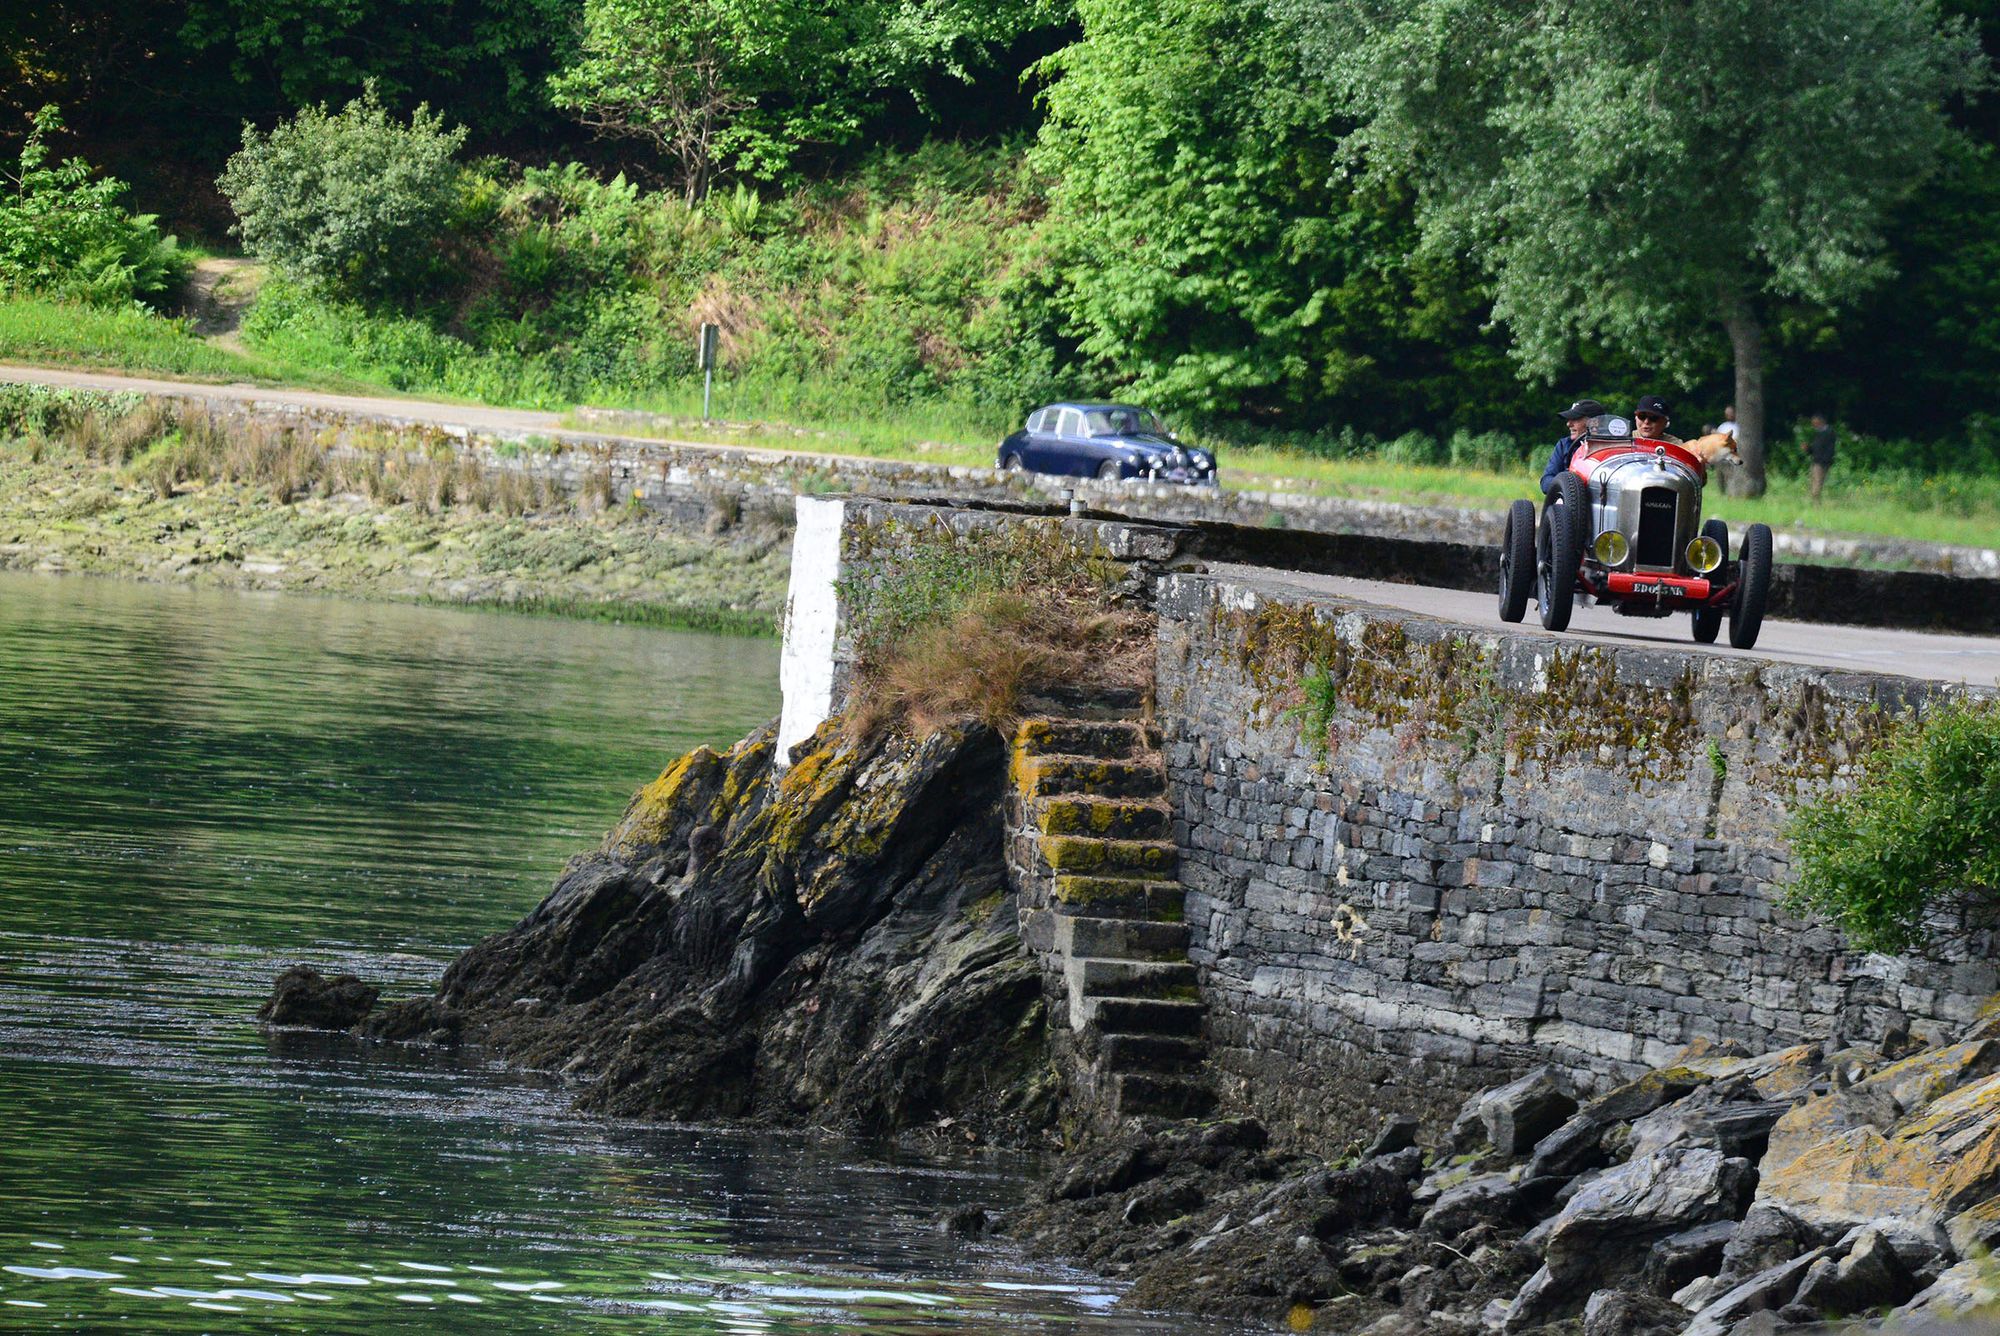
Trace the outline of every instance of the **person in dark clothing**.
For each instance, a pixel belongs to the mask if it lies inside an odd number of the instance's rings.
[[[1824,415],[1816,414],[1811,418],[1812,436],[1800,446],[1808,456],[1810,463],[1809,494],[1813,502],[1820,499],[1825,480],[1835,455],[1835,432]]]
[[[1557,440],[1541,479],[1541,488],[1546,496],[1554,487],[1557,477],[1567,470],[1575,452],[1587,430],[1589,420],[1607,412],[1601,403],[1592,399],[1580,399],[1557,414],[1567,422],[1567,433]]]
[[[1667,432],[1670,421],[1669,407],[1664,399],[1656,395],[1644,395],[1638,400],[1634,410],[1635,436],[1651,440],[1680,444],[1682,439]]]

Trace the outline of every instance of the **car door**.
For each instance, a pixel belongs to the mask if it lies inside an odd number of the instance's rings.
[[[1045,407],[1030,416],[1024,436],[1024,447],[1022,453],[1022,464],[1030,470],[1046,472],[1050,469],[1050,452],[1051,434],[1060,410],[1050,407]]]
[[[1095,472],[1095,462],[1091,456],[1084,415],[1076,408],[1064,408],[1061,413],[1049,471],[1068,475],[1089,476]]]

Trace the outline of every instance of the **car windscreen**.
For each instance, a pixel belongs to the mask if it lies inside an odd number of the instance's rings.
[[[1093,436],[1105,436],[1141,433],[1164,434],[1164,429],[1158,417],[1147,410],[1134,408],[1091,409],[1086,413],[1088,433]]]

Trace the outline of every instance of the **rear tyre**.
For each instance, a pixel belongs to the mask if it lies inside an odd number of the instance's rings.
[[[1750,525],[1746,533],[1739,565],[1736,591],[1729,613],[1730,644],[1735,648],[1747,650],[1753,648],[1758,638],[1767,603],[1772,570],[1772,534],[1769,526],[1760,523]]]
[[[1001,467],[1006,471],[1018,473],[1025,471],[1025,467],[1019,455],[1010,453],[1003,458]]]
[[[1096,475],[1099,480],[1111,482],[1119,481],[1123,477],[1121,465],[1114,461],[1105,461],[1098,469]]]
[[[1541,625],[1549,631],[1564,631],[1570,622],[1580,559],[1573,513],[1561,504],[1553,502],[1543,510],[1538,537],[1538,608]]]
[[[1510,508],[1500,554],[1499,615],[1503,622],[1518,623],[1522,621],[1537,578],[1536,543],[1535,538],[1536,516],[1533,501],[1516,500]]]
[[[1723,605],[1715,604],[1695,609],[1692,613],[1692,636],[1697,643],[1712,644],[1717,638],[1725,611]],[[1701,531],[1702,536],[1713,539],[1726,559],[1729,548],[1729,537],[1726,523],[1719,519],[1710,519],[1704,522]]]

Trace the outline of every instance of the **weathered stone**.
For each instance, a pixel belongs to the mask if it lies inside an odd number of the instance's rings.
[[[1398,1152],[1415,1145],[1420,1124],[1415,1117],[1406,1113],[1393,1113],[1385,1119],[1375,1139],[1362,1153],[1362,1159],[1372,1159]]]
[[[1752,1314],[1776,1310],[1791,1302],[1803,1278],[1815,1263],[1828,1255],[1829,1249],[1822,1247],[1763,1271],[1738,1284],[1703,1307],[1685,1329],[1683,1336],[1726,1336],[1738,1322]]]
[[[1787,1212],[1759,1201],[1748,1212],[1732,1234],[1724,1250],[1720,1276],[1731,1284],[1790,1261],[1822,1242],[1819,1232]]]
[[[1900,1304],[1910,1298],[1917,1287],[1914,1277],[1906,1270],[1893,1247],[1879,1230],[1865,1229],[1840,1261],[1825,1256],[1811,1266],[1795,1295],[1795,1302],[1823,1314],[1844,1315]]]
[[[1677,1336],[1692,1315],[1686,1310],[1657,1296],[1629,1291],[1603,1290],[1592,1295],[1584,1307],[1583,1336]]]
[[[1606,1132],[1619,1124],[1628,1123],[1692,1092],[1708,1081],[1701,1073],[1687,1068],[1669,1068],[1651,1072],[1587,1104],[1537,1145],[1527,1172],[1529,1178],[1568,1177],[1605,1162],[1609,1158],[1602,1144]]]
[[[1725,1248],[1738,1227],[1733,1220],[1718,1220],[1670,1235],[1652,1244],[1642,1270],[1641,1281],[1645,1290],[1656,1295],[1670,1296],[1696,1278],[1713,1275],[1721,1269]]]
[[[1700,1089],[1631,1123],[1627,1151],[1633,1158],[1676,1145],[1705,1146],[1719,1150],[1729,1156],[1756,1159],[1765,1153],[1771,1129],[1788,1113],[1788,1103],[1761,1100],[1748,1080],[1734,1077]]]
[[[1499,1155],[1511,1158],[1530,1153],[1536,1142],[1562,1124],[1578,1108],[1574,1090],[1568,1078],[1552,1066],[1543,1065],[1513,1081],[1471,1097],[1462,1108],[1451,1129],[1451,1145],[1462,1153],[1486,1146]]]
[[[1964,1260],[1947,1270],[1932,1284],[1896,1312],[1893,1316],[1904,1318],[1916,1316],[1941,1319],[1978,1319],[1982,1330],[1992,1330],[1991,1323],[2000,1322],[2000,1268],[1996,1268],[1989,1257]]]
[[[1884,1134],[1871,1126],[1859,1127],[1816,1144],[1777,1169],[1765,1169],[1758,1197],[1820,1228],[1833,1230],[1886,1217],[1936,1224],[2000,1193],[2000,1076],[1991,1076],[1937,1099]]]
[[[1421,1223],[1426,1231],[1445,1238],[1455,1237],[1479,1222],[1505,1220],[1511,1215],[1521,1194],[1521,1187],[1505,1173],[1492,1173],[1475,1177],[1444,1191],[1423,1215]]]
[[[1543,1268],[1522,1291],[1508,1317],[1510,1332],[1574,1311],[1592,1287],[1636,1271],[1655,1240],[1694,1226],[1735,1216],[1748,1199],[1754,1178],[1748,1161],[1730,1159],[1711,1149],[1675,1148],[1612,1169],[1570,1200],[1549,1232]]]
[[[373,1009],[381,990],[351,974],[342,974],[329,978],[309,966],[299,965],[287,969],[275,979],[271,995],[257,1012],[257,1019],[264,1024],[326,1030],[346,1030],[356,1024]]]
[[[1992,1252],[2000,1243],[2000,1197],[1994,1197],[1969,1208],[1950,1218],[1945,1224],[1952,1250],[1960,1256],[1973,1256],[1983,1252]]]

